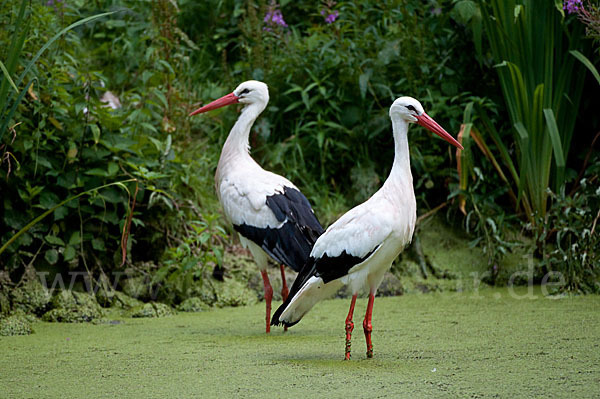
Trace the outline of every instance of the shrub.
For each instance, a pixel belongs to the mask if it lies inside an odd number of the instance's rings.
[[[170,8],[171,1],[158,1],[151,7],[136,1],[116,3],[131,7],[107,19],[81,26],[63,37],[30,70],[37,82],[10,118],[15,133],[2,136],[2,146],[19,164],[2,163],[5,178],[1,179],[0,244],[5,242],[43,211],[52,209],[63,200],[108,183],[134,178],[139,182],[139,192],[134,184],[108,187],[67,203],[33,226],[1,254],[0,266],[18,275],[24,264],[35,262],[37,268],[83,269],[89,272],[110,271],[120,267],[122,233],[134,196],[138,203],[133,216],[133,233],[125,244],[134,248],[132,260],[159,260],[165,248],[163,244],[166,235],[186,235],[179,222],[201,202],[208,212],[214,202],[206,201],[203,192],[211,191],[209,172],[214,155],[199,153],[200,140],[184,155],[177,148],[179,138],[184,138],[186,109],[189,101],[185,73],[176,81],[177,72],[186,71],[189,48],[184,33],[164,27],[172,22],[177,10]],[[70,1],[48,6],[38,3],[27,5],[25,17],[31,24],[22,54],[22,63],[46,42],[48,37],[73,21],[97,12],[94,5],[81,1]],[[14,0],[0,4],[1,24],[10,26],[12,12],[22,3]],[[117,97],[122,106],[112,109],[101,99],[110,91]],[[0,48],[10,41],[9,29],[0,33]],[[111,0],[103,3],[104,8],[115,8]],[[17,62],[15,74],[24,68]]]

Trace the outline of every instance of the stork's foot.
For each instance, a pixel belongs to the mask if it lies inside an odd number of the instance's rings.
[[[351,303],[348,314],[345,324],[346,339],[345,344],[345,360],[350,360],[351,356],[351,338],[352,332],[354,328],[354,324],[352,319],[353,317],[353,313],[357,296],[355,293],[352,298]]]
[[[351,356],[351,335],[354,328],[354,324],[352,320],[346,320],[345,331],[346,331],[345,352],[345,360],[350,360]]]
[[[367,324],[365,319],[365,323],[363,323],[363,327],[366,341],[367,350],[366,354],[367,358],[372,358],[373,356],[373,347],[371,338],[372,326],[370,322]]]

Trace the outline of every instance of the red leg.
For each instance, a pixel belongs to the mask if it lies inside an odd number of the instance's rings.
[[[368,304],[363,325],[366,342],[367,348],[367,358],[373,358],[373,347],[371,339],[372,325],[371,321],[372,317],[372,313],[374,300],[374,294],[370,292],[369,297]]]
[[[261,274],[263,279],[264,289],[264,294],[266,305],[266,333],[270,333],[271,302],[273,294],[273,290],[269,280],[269,278],[266,270],[261,270]]]
[[[282,263],[280,266],[281,277],[282,279],[282,288],[281,293],[282,297],[282,301],[286,301],[287,298],[289,294],[289,289],[288,289],[286,280],[285,275],[284,265]],[[288,330],[288,326],[284,326],[284,332]]]
[[[351,336],[354,326],[354,324],[352,320],[355,304],[357,298],[357,294],[353,294],[350,307],[346,320],[345,327],[346,335],[345,356],[345,360],[350,360],[351,354]]]
[[[284,266],[282,263],[280,266],[281,277],[282,279],[282,291],[281,289],[282,300],[285,301],[289,295],[289,291],[286,280]]]

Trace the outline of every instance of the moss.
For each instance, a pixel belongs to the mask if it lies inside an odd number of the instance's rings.
[[[13,315],[6,318],[0,319],[0,336],[30,335],[33,331],[31,326],[31,322],[21,315]]]
[[[26,313],[40,315],[47,309],[51,296],[47,289],[37,280],[33,280],[26,283],[23,286],[13,289],[11,293],[12,310],[21,310]]]
[[[98,280],[99,282],[99,286],[95,294],[97,302],[103,307],[107,308],[112,306],[113,304],[115,293],[116,292],[113,288],[108,278],[105,274],[101,274]]]
[[[97,302],[94,296],[87,293],[83,293],[67,290],[62,290],[53,296],[50,302],[51,310],[47,312],[42,316],[42,320],[49,322],[66,322],[70,323],[79,322],[88,322],[102,318],[104,314],[103,310]]]
[[[239,281],[248,281],[253,276],[259,273],[258,268],[252,257],[239,247],[234,247],[232,251],[228,251],[224,254],[223,261],[223,265],[231,277]]]
[[[405,289],[402,283],[396,276],[389,272],[385,274],[385,275],[382,283],[377,291],[377,296],[395,296],[404,294]]]
[[[258,299],[254,292],[241,282],[231,279],[225,279],[225,282],[216,282],[214,285],[217,298],[214,306],[221,307],[233,307],[251,305],[256,303]]]
[[[50,301],[50,309],[61,308],[65,308],[76,307],[77,303],[72,291],[68,290],[60,290],[53,295]]]
[[[158,317],[162,317],[177,314],[172,308],[165,304],[159,303],[150,302],[134,308],[129,311],[128,315],[135,318]]]
[[[185,312],[199,312],[204,311],[209,309],[210,307],[205,303],[198,297],[192,297],[185,300],[177,306],[177,310]]]
[[[10,296],[7,290],[2,289],[2,287],[0,287],[0,316],[4,316],[8,315],[11,311]]]
[[[186,297],[198,297],[203,302],[210,306],[214,306],[217,300],[217,296],[215,286],[215,282],[218,286],[218,282],[213,281],[207,278],[200,282],[199,282],[190,287],[190,288],[186,294]]]
[[[143,276],[139,276],[135,277],[131,277],[125,280],[122,285],[122,291],[127,295],[131,297],[136,298],[143,300],[150,299],[150,286],[149,282],[147,278]]]
[[[102,285],[96,293],[96,299],[98,303],[102,306],[106,308],[114,308],[123,309],[127,310],[135,307],[143,305],[143,302],[124,293],[119,291],[114,290],[108,286]]]
[[[127,310],[139,306],[143,305],[143,302],[137,299],[131,297],[119,291],[115,291],[114,294],[111,306],[113,307]]]
[[[10,316],[16,316],[25,319],[31,323],[35,323],[38,319],[35,314],[27,313],[19,309],[16,310],[13,310]]]

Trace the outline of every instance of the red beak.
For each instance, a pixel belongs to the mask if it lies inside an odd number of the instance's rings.
[[[216,109],[232,104],[239,102],[239,97],[232,93],[228,94],[190,113],[189,116],[192,116],[197,114],[202,113]]]
[[[456,140],[443,128],[434,120],[430,116],[423,112],[423,114],[416,116],[417,120],[417,124],[421,125],[439,136],[451,144],[457,147],[462,150],[464,149],[462,145]]]

